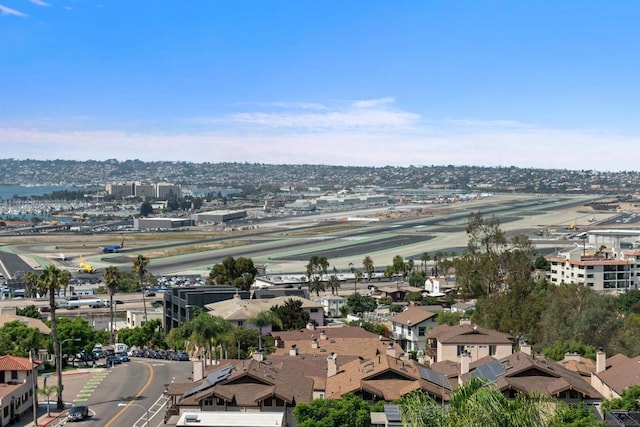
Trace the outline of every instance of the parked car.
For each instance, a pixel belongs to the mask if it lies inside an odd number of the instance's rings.
[[[78,406],[74,406],[69,410],[68,417],[67,416],[69,422],[81,421],[85,419],[89,416],[89,410],[88,406],[80,405]]]
[[[115,355],[111,355],[107,356],[106,360],[108,365],[122,364],[122,361],[119,357],[114,354]]]
[[[130,357],[125,353],[116,353],[115,356],[119,358],[121,362],[128,362],[130,361]]]

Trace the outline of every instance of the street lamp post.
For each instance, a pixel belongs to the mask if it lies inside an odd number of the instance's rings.
[[[149,427],[150,423],[150,418],[149,409],[139,404],[133,403],[134,402],[130,402],[128,403],[118,403],[119,408],[120,407],[126,407],[135,406],[140,408],[144,410],[146,414],[146,426]]]
[[[63,389],[62,378],[62,355],[63,347],[64,343],[73,341],[77,342],[82,340],[79,338],[70,338],[64,340],[60,342],[59,347],[59,360],[56,361],[56,367],[58,378],[58,388],[57,392],[59,405],[62,401],[63,406],[64,402],[62,398]],[[63,407],[58,409],[64,409]]]

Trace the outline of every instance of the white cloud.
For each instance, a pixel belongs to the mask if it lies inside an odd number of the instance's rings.
[[[27,17],[28,15],[24,13],[14,9],[1,5],[0,6],[0,15],[4,16],[11,15],[21,17]]]
[[[52,4],[48,3],[47,3],[41,0],[27,0],[30,2],[36,5],[41,6],[49,6]]]
[[[386,97],[384,98],[374,99],[353,101],[352,106],[356,108],[372,108],[384,105],[392,104],[395,102],[395,98],[391,97]]]

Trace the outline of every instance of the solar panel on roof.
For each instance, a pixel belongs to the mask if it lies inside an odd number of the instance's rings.
[[[444,389],[451,390],[451,388],[445,376],[430,369],[420,366],[418,368],[422,379],[437,385],[444,388]]]
[[[498,375],[502,375],[506,372],[504,368],[500,362],[496,361],[492,361],[484,365],[478,367],[473,371],[470,374],[471,377],[485,378],[491,381],[496,381]]]
[[[388,422],[401,422],[401,419],[399,405],[395,404],[385,404],[384,407],[384,412]]]
[[[186,392],[182,397],[185,398],[195,394],[203,390],[210,388],[214,386],[218,383],[226,379],[230,374],[233,369],[233,365],[228,365],[223,368],[215,371],[209,374],[200,385],[197,386]]]

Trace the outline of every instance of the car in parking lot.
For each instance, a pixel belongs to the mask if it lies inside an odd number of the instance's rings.
[[[108,365],[122,364],[122,360],[118,356],[114,354],[115,355],[111,355],[107,356],[106,361]]]
[[[126,354],[128,353],[116,353],[115,356],[119,358],[121,362],[128,362],[130,361],[130,357]]]
[[[88,406],[82,405],[77,405],[79,406],[74,406],[70,409],[67,417],[69,422],[81,421],[85,419],[89,416],[89,410]]]

